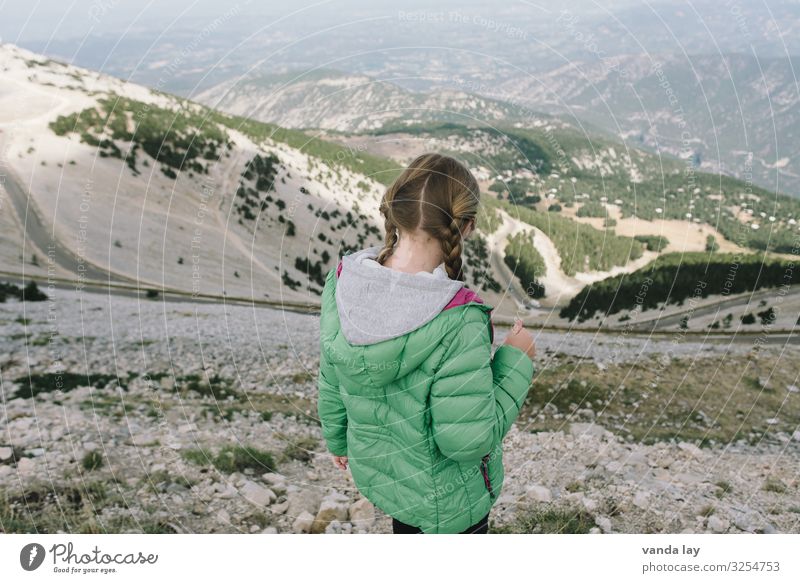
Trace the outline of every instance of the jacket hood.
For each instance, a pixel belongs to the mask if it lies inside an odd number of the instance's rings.
[[[343,257],[336,287],[336,301],[342,334],[351,345],[369,345],[404,335],[424,325],[437,316],[463,287],[463,283],[449,278],[442,263],[432,272],[404,273],[383,266],[376,261],[381,247],[369,247]]]

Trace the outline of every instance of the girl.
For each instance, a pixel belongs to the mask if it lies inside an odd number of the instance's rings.
[[[360,493],[392,518],[394,533],[486,533],[490,510],[501,491],[503,481],[502,442],[526,398],[534,371],[535,342],[518,320],[503,344],[491,355],[493,332],[490,315],[492,309],[463,284],[462,241],[474,230],[479,201],[479,186],[470,171],[451,157],[427,153],[414,160],[386,191],[379,209],[385,219],[385,244],[344,255],[337,268],[328,274],[322,297],[318,411],[326,444],[338,468],[349,469]]]

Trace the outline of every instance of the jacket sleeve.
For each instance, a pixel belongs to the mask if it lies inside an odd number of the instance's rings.
[[[433,438],[443,455],[459,462],[477,461],[501,442],[517,417],[529,390],[534,370],[533,362],[522,350],[508,345],[498,346],[493,359],[491,355],[491,342],[486,313],[481,310],[466,308],[464,325],[457,330],[443,357],[442,363],[434,375],[430,400]]]
[[[340,388],[335,369],[329,358],[325,345],[332,340],[333,328],[330,315],[325,312],[325,306],[336,305],[333,297],[334,289],[331,279],[335,277],[333,269],[328,275],[328,280],[323,291],[321,316],[320,321],[320,366],[318,382],[318,413],[324,438],[328,449],[334,455],[342,456],[347,455],[346,433],[347,427],[347,414],[340,392]]]

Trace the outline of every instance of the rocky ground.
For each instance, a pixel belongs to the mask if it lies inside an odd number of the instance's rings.
[[[360,497],[348,473],[333,468],[316,421],[317,318],[312,315],[216,304],[171,303],[46,289],[53,301],[23,304],[10,300],[0,306],[0,529],[9,532],[391,532],[391,519]],[[781,406],[764,430],[750,428],[747,438],[707,444],[676,431],[673,438],[649,442],[603,423],[602,406],[567,407],[556,398],[527,410],[505,441],[506,480],[490,521],[494,532],[800,532],[800,434],[798,424],[797,347],[764,345],[763,350],[783,376],[770,397]],[[633,366],[644,358],[672,359],[691,358],[718,368],[753,351],[749,344],[706,344],[688,336],[679,342],[628,336],[610,338],[579,333],[539,333],[539,375],[566,359],[596,365],[597,370]],[[542,429],[532,421],[546,417],[551,423]],[[636,387],[636,378],[626,378],[627,388]]]

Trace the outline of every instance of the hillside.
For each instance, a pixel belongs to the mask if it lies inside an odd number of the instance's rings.
[[[341,163],[335,156],[342,149],[313,140],[307,136],[222,115],[185,100],[49,60],[5,44],[0,51],[2,67],[2,157],[17,196],[30,196],[23,206],[50,227],[60,245],[118,279],[200,293],[293,301],[315,301],[321,289],[322,278],[342,250],[376,242],[380,237],[374,220],[386,168],[367,155],[347,155]],[[47,240],[22,250],[22,221],[10,221],[4,212],[4,221],[15,229],[3,237],[19,251],[11,253],[4,244],[3,270],[36,272],[32,263],[44,264]],[[61,268],[57,275],[77,278]]]
[[[104,280],[208,295],[316,303],[325,274],[345,250],[378,243],[383,237],[376,207],[384,186],[394,178],[401,162],[313,134],[217,112],[193,102],[39,57],[6,44],[2,48],[3,103],[7,105],[2,123],[2,163],[7,170],[6,193],[18,216],[7,216],[2,270],[11,273],[51,274],[70,279]],[[545,249],[547,272],[535,276],[550,282],[541,301],[546,305],[563,304],[582,287],[577,278],[599,279],[611,267],[634,270],[643,245],[563,218],[561,227],[578,229],[577,238],[587,255],[561,265],[565,241],[520,218],[514,207],[494,202],[493,194],[487,191],[479,231],[467,244],[468,282],[509,314],[528,301],[508,265],[506,243],[520,232],[534,232],[535,249]],[[451,148],[440,148],[463,159],[480,175],[482,169],[464,147],[468,142],[455,131]],[[525,163],[498,151],[498,165],[523,168]],[[51,266],[44,266],[49,246],[56,248]],[[494,235],[500,220],[507,222],[501,238]],[[608,239],[621,243],[610,246],[599,244]]]
[[[304,131],[219,112],[193,102],[46,59],[8,45],[2,45],[1,163],[7,174],[4,193],[15,213],[4,213],[2,272],[104,281],[211,296],[309,304],[317,303],[325,274],[346,250],[380,243],[383,233],[376,206],[384,188],[410,159],[428,149],[450,154],[466,162],[480,180],[484,202],[477,231],[466,245],[467,281],[503,314],[550,315],[551,307],[565,307],[584,286],[640,269],[662,252],[700,252],[708,248],[740,254],[764,249],[789,255],[794,247],[800,201],[747,186],[737,180],[701,173],[686,175],[684,164],[623,145],[595,132],[584,132],[554,117],[532,116],[524,123],[484,127],[445,122],[408,125],[396,120],[370,132]],[[347,106],[359,110],[358,100]]]
[[[520,78],[505,80],[486,95],[497,94],[530,107],[587,121],[623,137],[633,144],[689,160],[698,170],[723,173],[751,181],[771,191],[800,195],[800,167],[797,162],[800,143],[796,138],[800,129],[800,110],[797,106],[797,58],[759,58],[749,54],[694,54],[673,53],[623,55],[615,58],[613,68],[598,60],[576,59],[533,79]]]
[[[234,78],[204,91],[196,96],[196,100],[210,107],[234,114],[291,128],[310,128],[354,132],[374,130],[389,125],[403,125],[445,122],[455,122],[465,124],[523,118],[527,113],[524,108],[462,91],[446,89],[432,93],[413,92],[389,81],[378,80],[367,76],[322,69],[310,72],[295,72],[278,75],[252,75]]]

